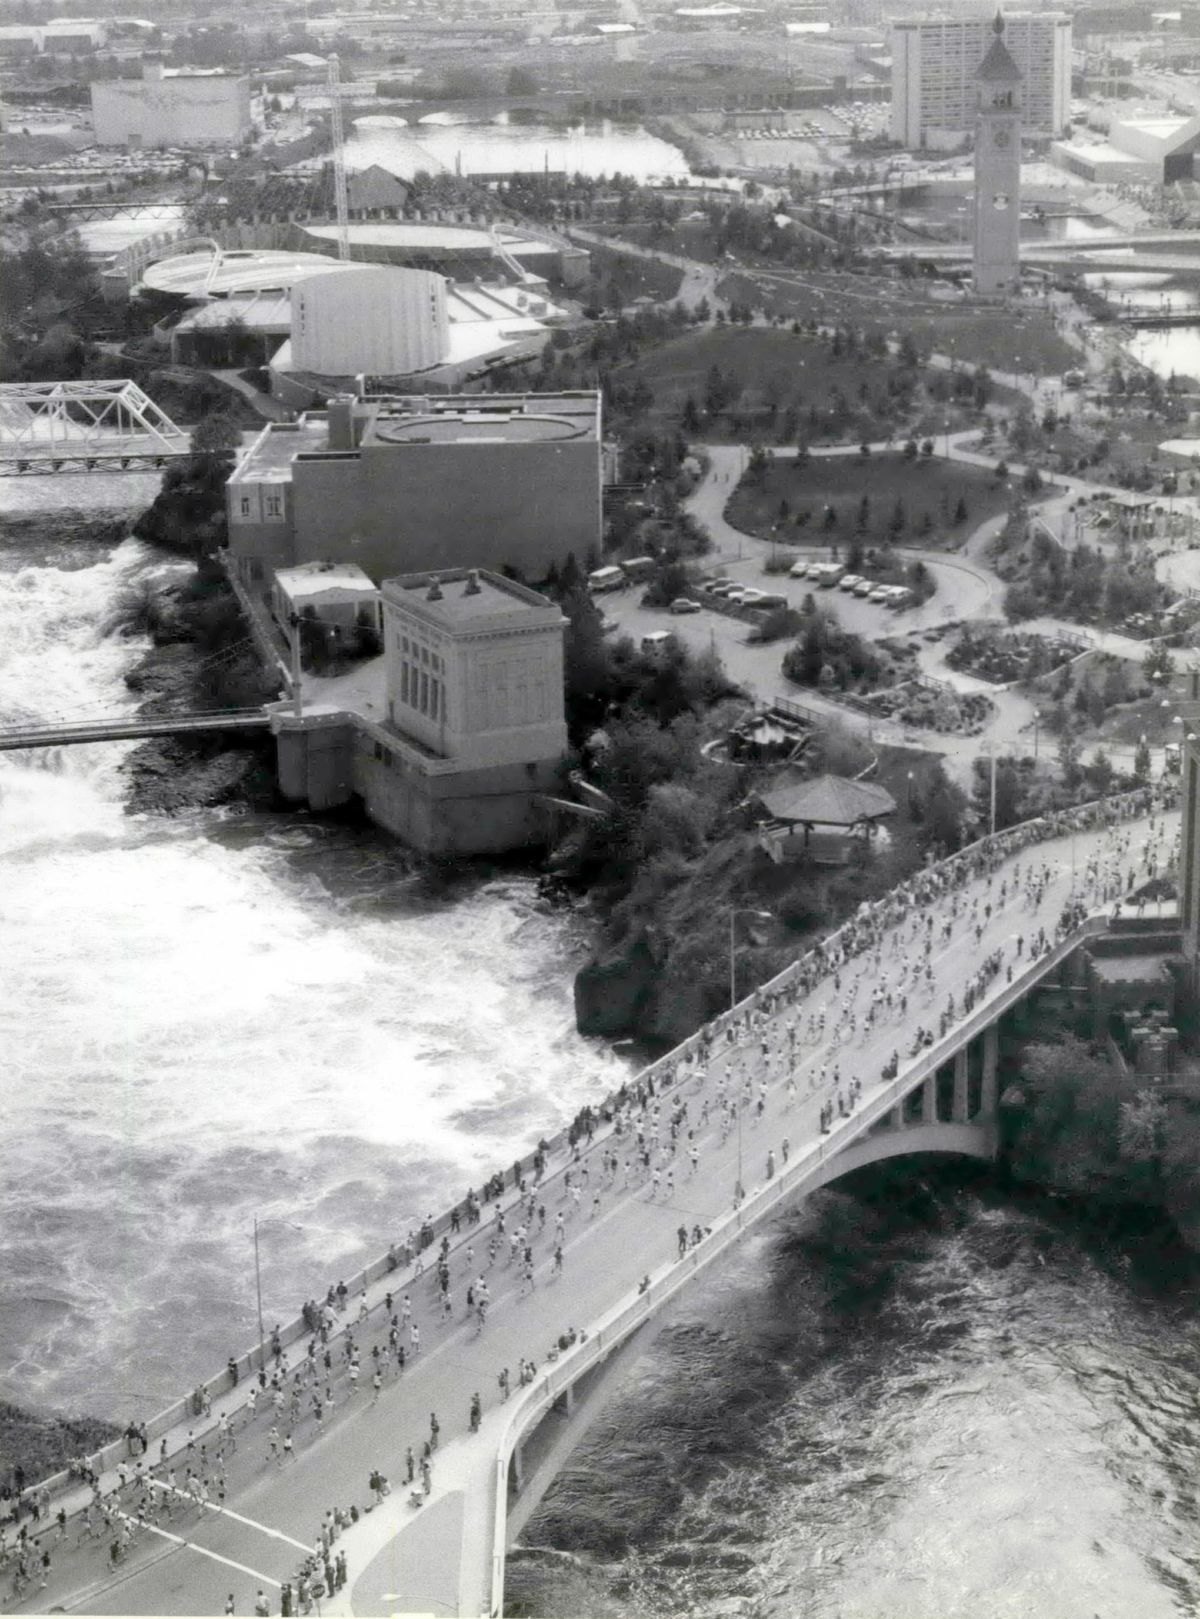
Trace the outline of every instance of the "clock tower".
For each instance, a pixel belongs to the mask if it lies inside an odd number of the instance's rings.
[[[1019,283],[1021,100],[1022,75],[1003,41],[1004,21],[998,13],[994,23],[994,38],[975,76],[978,89],[975,154],[975,207],[973,261],[973,283],[976,293],[993,296],[1017,292]]]

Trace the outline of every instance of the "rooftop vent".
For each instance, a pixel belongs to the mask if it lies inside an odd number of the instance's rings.
[[[477,570],[470,570],[467,575],[467,582],[463,594],[467,596],[481,593],[481,588]]]
[[[443,599],[443,594],[438,580],[436,576],[432,578],[426,598],[427,602],[435,602]]]

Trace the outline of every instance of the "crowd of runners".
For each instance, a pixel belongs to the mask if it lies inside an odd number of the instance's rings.
[[[271,1333],[261,1370],[239,1380],[235,1361],[216,1415],[204,1389],[193,1395],[194,1427],[154,1447],[134,1424],[126,1435],[129,1456],[101,1480],[81,1458],[72,1483],[92,1473],[87,1500],[73,1527],[42,1486],[20,1491],[16,1516],[0,1534],[0,1568],[13,1600],[46,1588],[57,1548],[95,1543],[115,1570],[139,1539],[160,1530],[185,1540],[188,1526],[224,1508],[233,1458],[240,1452],[239,1475],[286,1469],[343,1411],[378,1402],[387,1386],[404,1378],[430,1342],[458,1329],[484,1335],[493,1306],[556,1284],[566,1269],[571,1243],[614,1203],[631,1194],[669,1205],[682,1185],[705,1172],[705,1155],[737,1128],[757,1132],[754,1156],[768,1182],[794,1157],[790,1135],[764,1140],[804,1099],[820,1095],[819,1127],[825,1133],[857,1109],[865,1092],[899,1072],[898,1050],[874,1074],[863,1073],[858,1049],[887,1026],[914,1054],[935,1043],[1004,980],[1048,952],[1102,902],[1119,909],[1138,887],[1176,859],[1162,814],[1173,800],[1173,783],[1027,823],[914,876],[672,1053],[621,1088],[601,1109],[584,1109],[558,1150],[565,1155],[552,1171],[550,1143],[464,1200],[443,1223],[429,1219],[393,1250],[374,1299],[341,1283],[303,1307],[304,1335],[287,1346],[280,1328]],[[304,1613],[347,1580],[345,1557],[333,1544],[359,1514],[330,1508],[311,1553],[279,1595],[283,1614]],[[423,1432],[392,1438],[392,1461],[415,1508],[430,1496],[441,1427],[435,1411]],[[1038,857],[1038,844],[1099,829],[1105,834],[1073,876],[1069,899],[1049,918],[1040,913],[1062,867]],[[486,1404],[499,1405],[538,1376],[539,1361],[521,1356],[516,1366],[496,1366]],[[485,1418],[485,1392],[468,1386],[449,1420],[456,1431],[475,1432]],[[940,991],[939,962],[972,953],[976,970],[953,994]],[[711,1227],[681,1223],[676,1233],[678,1261],[703,1242]],[[541,1351],[543,1367],[587,1337],[569,1327]],[[977,955],[998,914],[1013,922],[1015,933]],[[367,1480],[376,1504],[392,1489],[378,1469]],[[732,1192],[735,1207],[747,1196],[740,1174]]]

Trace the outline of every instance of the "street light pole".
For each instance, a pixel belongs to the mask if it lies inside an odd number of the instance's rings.
[[[990,832],[993,837],[996,831],[997,781],[997,763],[994,742],[990,754]]]
[[[729,906],[729,971],[730,1013],[737,1005],[736,982],[736,918],[740,913],[761,920],[772,920],[771,913],[744,907]],[[735,1187],[735,1208],[739,1206],[744,1195],[743,1184],[743,1125],[744,1097],[739,1094],[737,1100],[737,1175]]]
[[[259,1344],[259,1364],[263,1365],[263,1354],[265,1339],[262,1303],[260,1258],[258,1228],[259,1224],[257,1214],[255,1214],[253,1224],[254,1254]]]

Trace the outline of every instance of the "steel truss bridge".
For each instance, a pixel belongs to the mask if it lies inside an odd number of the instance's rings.
[[[67,381],[0,384],[0,475],[93,470],[145,470],[191,454],[189,438],[134,381]]]

